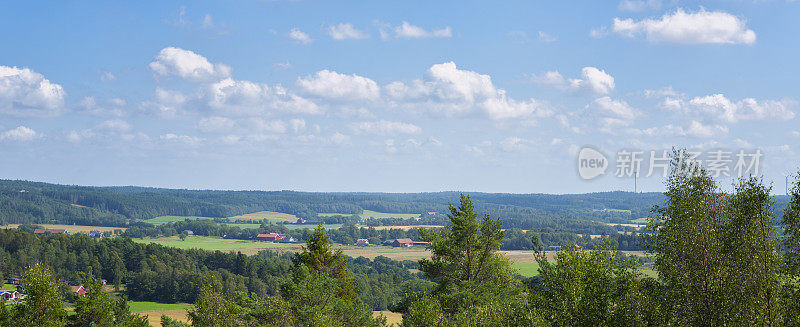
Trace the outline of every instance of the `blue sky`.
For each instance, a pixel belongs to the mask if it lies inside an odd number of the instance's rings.
[[[633,189],[631,177],[615,177],[619,151],[643,152],[645,164],[650,153],[681,146],[707,155],[717,150],[732,154],[731,170],[738,152],[762,153],[759,172],[783,194],[785,172],[798,170],[800,139],[797,56],[800,31],[800,3],[789,1],[514,1],[492,2],[462,1],[244,1],[204,1],[96,2],[42,1],[0,2],[0,69],[0,177],[85,185],[134,185],[187,188],[407,192],[450,190],[526,193],[574,193]],[[586,145],[600,151],[610,160],[606,173],[589,181],[579,178],[576,156]],[[641,175],[640,190],[662,191],[663,177]],[[722,173],[719,181],[726,186],[731,178]]]

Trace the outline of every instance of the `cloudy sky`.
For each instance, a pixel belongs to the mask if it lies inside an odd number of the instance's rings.
[[[763,151],[759,168],[778,193],[784,193],[784,173],[800,165],[799,67],[800,2],[780,0],[673,1],[669,0],[476,2],[472,1],[211,1],[91,2],[0,2],[0,73],[0,177],[82,185],[133,185],[188,188],[406,192],[451,190],[527,193],[574,193],[633,189],[633,179],[614,177],[619,151],[643,151],[646,164],[651,150],[659,154],[673,146],[733,153]],[[598,150],[610,159],[607,173],[592,181],[580,180],[576,156],[586,145]],[[661,191],[664,183],[660,175],[640,180],[640,190]],[[731,181],[722,173],[723,185]]]

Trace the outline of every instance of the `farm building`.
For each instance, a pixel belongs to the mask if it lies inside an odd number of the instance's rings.
[[[325,224],[321,221],[317,220],[307,220],[300,218],[298,218],[295,223],[295,224],[302,225],[312,225]]]
[[[193,236],[194,234],[195,233],[191,230],[184,230],[180,233],[187,235],[188,236]]]
[[[68,232],[64,229],[43,229],[39,228],[41,229],[36,229],[34,230],[34,234],[68,234]]]
[[[11,277],[13,278],[8,278],[6,282],[8,284],[12,284],[17,285],[21,283],[21,281],[17,278],[15,278]]]
[[[394,241],[393,241],[391,245],[394,247],[409,247],[413,246],[413,242],[412,240],[408,238],[403,238],[405,239],[397,239]]]
[[[368,246],[370,244],[368,240],[369,239],[358,239],[356,243],[357,246]]]
[[[79,286],[70,286],[71,288],[72,293],[79,294],[77,295],[85,296],[86,294],[86,292],[83,286],[77,285]]]
[[[285,238],[285,234],[270,233],[268,234],[258,234],[256,238],[259,241],[273,242],[284,239]]]
[[[102,232],[98,230],[94,230],[89,233],[89,235],[91,238],[100,239],[104,237],[103,233]]]

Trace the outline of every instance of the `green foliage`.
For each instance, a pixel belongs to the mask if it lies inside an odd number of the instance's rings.
[[[24,302],[14,306],[11,321],[11,326],[26,327],[56,327],[65,326],[67,322],[66,318],[67,314],[63,306],[62,300],[58,292],[58,284],[50,271],[40,264],[35,264],[27,270],[24,276],[27,290],[27,296]]]
[[[162,327],[190,327],[191,325],[187,323],[185,323],[176,319],[171,318],[163,314],[160,318]]]
[[[131,313],[125,299],[113,300],[107,292],[103,291],[101,281],[95,278],[92,273],[92,269],[90,267],[88,272],[79,274],[83,283],[83,287],[86,292],[86,296],[75,295],[76,299],[75,315],[70,316],[70,325],[75,327],[84,326],[93,326],[102,327],[106,326],[125,327],[145,327],[149,326],[146,316],[144,317]]]
[[[783,247],[785,254],[785,263],[788,271],[794,274],[800,274],[800,173],[794,174],[795,180],[792,186],[791,191],[790,200],[787,208],[784,212],[782,221],[784,229]]]
[[[314,274],[318,273],[327,275],[336,279],[339,282],[335,285],[336,291],[336,297],[350,301],[356,297],[354,280],[347,268],[347,261],[340,249],[333,251],[331,247],[330,239],[322,225],[319,225],[313,232],[307,240],[306,245],[302,248],[302,252],[298,253],[295,262],[297,268],[304,266]]]
[[[544,324],[543,320],[529,305],[524,289],[514,277],[515,273],[507,258],[496,252],[500,247],[503,236],[501,221],[487,215],[479,222],[472,203],[469,197],[462,195],[458,209],[451,205],[448,217],[452,224],[438,231],[421,230],[421,239],[430,242],[428,248],[432,253],[431,259],[420,259],[420,270],[439,285],[428,295],[425,289],[406,292],[407,311],[404,315],[403,326],[534,326]]]

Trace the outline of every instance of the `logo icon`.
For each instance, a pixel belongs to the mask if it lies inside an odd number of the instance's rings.
[[[608,160],[601,152],[589,147],[583,147],[578,154],[578,172],[581,179],[590,180],[604,174],[608,166]]]

